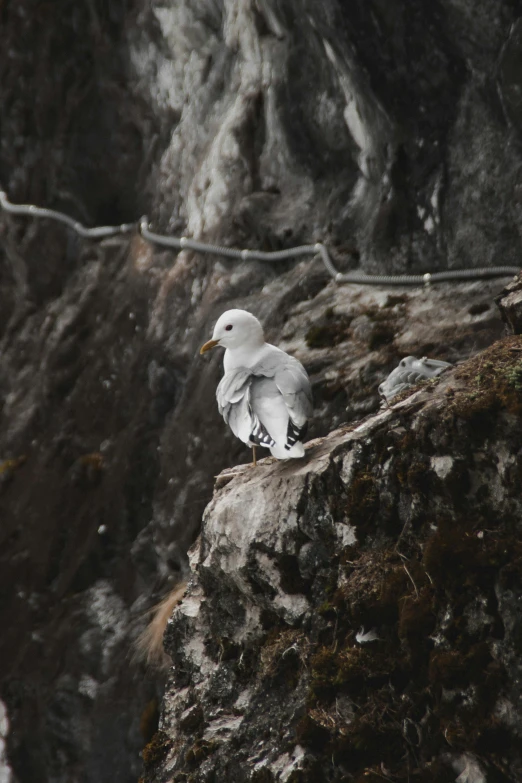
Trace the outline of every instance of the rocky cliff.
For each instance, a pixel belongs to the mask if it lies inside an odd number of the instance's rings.
[[[306,462],[276,463],[270,458],[256,468],[249,466],[219,475],[213,499],[205,511],[201,536],[192,551],[192,575],[185,598],[175,611],[165,641],[174,663],[165,700],[161,729],[144,753],[147,781],[293,781],[404,780],[517,781],[522,774],[520,710],[522,706],[520,650],[522,584],[521,485],[522,337],[507,338],[359,426],[343,427],[308,445]]]
[[[246,451],[226,433],[213,402],[220,357],[202,360],[196,354],[218,314],[231,305],[249,308],[266,324],[268,338],[299,356],[311,374],[316,399],[315,438],[378,410],[377,385],[404,354],[429,355],[454,362],[469,358],[501,337],[504,327],[491,302],[501,284],[478,282],[423,290],[336,287],[316,260],[270,265],[155,249],[136,234],[94,244],[54,223],[0,215],[0,220],[0,586],[0,694],[7,712],[0,725],[12,773],[20,781],[135,781],[141,769],[140,751],[156,728],[161,687],[155,678],[129,666],[133,641],[146,621],[145,612],[178,578],[219,470],[249,460]],[[518,263],[520,248],[520,6],[515,0],[438,0],[287,2],[269,0],[62,1],[59,15],[49,4],[9,0],[0,4],[0,183],[12,200],[57,208],[88,224],[129,222],[147,213],[155,230],[268,251],[323,239],[340,269],[397,272]],[[406,563],[420,592],[424,584]]]

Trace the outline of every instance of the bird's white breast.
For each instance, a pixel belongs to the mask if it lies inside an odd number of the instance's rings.
[[[248,369],[260,361],[270,347],[266,342],[261,345],[243,345],[233,349],[227,348],[224,355],[224,367],[225,373],[238,368],[243,367]]]

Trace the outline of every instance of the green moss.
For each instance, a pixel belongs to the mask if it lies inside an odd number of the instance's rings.
[[[166,733],[160,730],[155,733],[150,741],[145,747],[142,752],[143,761],[146,769],[154,767],[159,764],[165,759],[172,744]]]
[[[373,688],[378,681],[387,679],[393,669],[393,663],[382,654],[376,651],[357,646],[347,646],[339,650],[323,647],[311,658],[311,685],[312,691],[318,699],[327,698],[332,693],[349,686],[352,693],[357,693],[371,682]]]
[[[465,382],[464,388],[456,390],[446,413],[446,417],[456,415],[461,418],[474,421],[477,434],[488,435],[492,425],[492,413],[504,409],[513,414],[518,415],[522,412],[522,362],[519,357],[522,346],[522,337],[514,336],[499,341],[483,352],[462,365],[455,373],[455,380]]]
[[[296,687],[301,672],[308,653],[309,641],[302,631],[291,629],[282,630],[276,629],[269,634],[265,643],[261,649],[259,663],[259,675],[261,679],[268,678],[279,678],[285,686],[292,689]]]
[[[414,592],[414,587],[401,559],[394,550],[367,551],[352,564],[348,564],[343,573],[342,585],[336,593],[334,601],[340,613],[346,613],[353,628],[389,625],[396,623],[399,615],[400,601]],[[427,577],[417,564],[410,564],[410,575],[413,571],[415,580],[419,589],[426,583]]]
[[[504,370],[504,375],[506,382],[514,388],[518,392],[522,392],[522,360],[509,367]]]
[[[337,609],[330,600],[326,600],[316,610],[319,615],[328,616],[334,615],[337,613]]]
[[[462,591],[462,576],[447,580],[442,592],[427,574],[424,563],[414,557],[406,561],[393,550],[360,554],[354,547],[349,560],[341,564],[342,581],[331,603],[336,610],[334,639],[330,644],[317,645],[309,657],[310,689],[307,711],[298,724],[298,740],[301,745],[349,766],[356,780],[370,772],[376,757],[381,759],[393,779],[406,780],[408,775],[404,760],[421,735],[434,754],[444,750],[450,740],[457,749],[479,752],[481,743],[499,741],[499,747],[508,747],[508,732],[491,716],[505,677],[502,666],[492,658],[488,645],[481,641],[473,641],[467,630],[466,606],[476,593],[475,587],[469,595]],[[505,562],[507,543],[498,539],[487,542],[485,554],[475,550],[475,541],[484,542],[473,535],[471,546],[474,558],[478,554],[478,570],[486,569],[491,585],[494,578],[489,564]],[[455,635],[451,625],[445,632],[452,649],[434,649],[430,636],[449,599],[453,607]],[[378,617],[381,642],[360,646],[354,643],[353,629],[362,621],[371,626]],[[415,779],[438,782],[438,766],[425,762]],[[449,692],[473,694],[470,698],[441,699],[442,686]],[[439,527],[438,534],[443,537],[457,527],[448,520]],[[345,697],[354,706],[348,715],[339,709],[339,701]],[[458,531],[467,544],[469,526]],[[438,552],[447,566],[447,550]],[[325,617],[333,607],[327,602]],[[420,725],[429,713],[429,722]]]

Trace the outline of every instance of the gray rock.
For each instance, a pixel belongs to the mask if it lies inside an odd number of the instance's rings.
[[[522,334],[522,282],[519,277],[507,285],[505,289],[497,296],[495,300],[499,307],[504,322],[511,333],[518,334]]]

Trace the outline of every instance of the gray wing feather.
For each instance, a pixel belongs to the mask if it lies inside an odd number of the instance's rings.
[[[312,415],[313,411],[313,404],[311,386],[307,375],[304,369],[296,359],[293,362],[283,365],[276,371],[274,380],[285,402],[291,419],[298,428],[302,427]]]
[[[304,426],[313,413],[313,400],[310,382],[307,374],[303,366],[297,359],[274,347],[259,363],[252,368],[252,372],[257,376],[262,376],[273,379],[277,388],[282,395],[292,421],[299,429]]]
[[[250,384],[252,376],[250,370],[243,368],[225,374],[218,386],[216,392],[216,397],[218,404],[219,411],[227,422],[227,417],[231,406],[240,402],[249,395]]]
[[[216,395],[219,411],[234,434],[246,443],[256,443],[269,446],[274,445],[274,441],[261,423],[254,409],[252,402],[252,391],[254,385],[258,380],[249,369],[241,368],[225,375],[217,388]]]
[[[231,373],[225,374],[216,390],[216,397],[220,414],[236,436],[246,442],[245,438],[252,429],[253,424],[250,407],[250,384],[252,376],[248,369],[240,369]]]
[[[254,423],[252,418],[249,401],[249,394],[247,393],[237,402],[230,405],[225,420],[232,431],[236,436],[245,442],[248,442],[249,436],[253,428]]]
[[[263,429],[256,412],[256,398],[260,395],[266,397],[282,395],[291,420],[298,430],[302,430],[313,413],[313,406],[311,386],[305,370],[299,361],[275,347],[272,352],[251,368],[240,368],[225,374],[217,388],[216,395],[219,411],[236,436],[246,442],[245,433],[254,433],[259,428]]]

